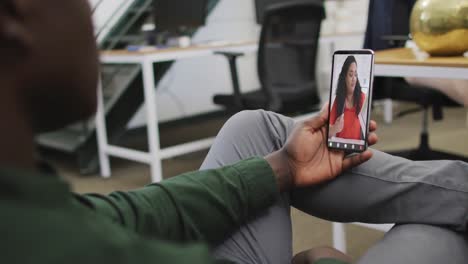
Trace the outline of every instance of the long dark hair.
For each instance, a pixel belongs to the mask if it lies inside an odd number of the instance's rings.
[[[347,92],[346,83],[346,76],[350,67],[353,62],[357,64],[356,60],[354,56],[348,56],[345,61],[342,67],[341,72],[338,79],[338,83],[336,91],[337,113],[337,118],[343,114],[344,110],[345,101]],[[361,97],[362,89],[358,78],[357,77],[356,86],[354,90],[353,98],[356,115],[360,114]]]

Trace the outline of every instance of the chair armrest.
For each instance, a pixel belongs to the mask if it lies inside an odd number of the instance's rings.
[[[222,55],[228,58],[229,59],[236,59],[238,57],[244,56],[245,54],[246,53],[237,52],[221,51],[215,51],[214,54],[217,55]]]
[[[226,57],[228,60],[231,76],[232,86],[233,90],[234,102],[236,106],[239,110],[243,109],[242,98],[238,74],[237,63],[236,65],[237,58],[244,55],[244,53],[237,52],[217,51],[213,53],[217,55],[222,55]]]

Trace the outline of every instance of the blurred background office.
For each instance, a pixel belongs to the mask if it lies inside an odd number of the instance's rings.
[[[107,128],[104,135],[109,144],[138,150],[135,156],[145,158],[143,154],[151,143],[147,136],[148,113],[145,103],[143,64],[131,63],[134,55],[142,52],[155,53],[147,59],[155,60],[151,70],[155,88],[155,99],[153,105],[157,114],[158,147],[164,148],[188,142],[200,142],[187,148],[186,155],[167,154],[167,158],[162,158],[162,177],[166,178],[198,168],[209,147],[209,141],[198,140],[214,136],[233,111],[215,99],[217,95],[235,94],[236,86],[243,95],[264,88],[269,81],[262,81],[261,56],[256,52],[262,50],[261,39],[262,25],[268,7],[295,0],[171,0],[91,0],[96,38],[101,50],[106,50],[107,62],[102,65],[103,122]],[[118,158],[111,158],[111,178],[103,179],[100,174],[99,149],[95,119],[89,119],[62,130],[38,136],[37,142],[42,155],[71,181],[76,191],[106,193],[118,189],[131,189],[150,183],[153,171],[146,164]],[[363,49],[369,18],[369,5],[382,5],[386,0],[377,1],[361,0],[309,0],[323,7],[323,14],[318,11],[314,17],[319,24],[320,32],[315,41],[311,38],[293,45],[304,45],[310,47],[311,65],[299,64],[300,67],[311,67],[309,79],[297,75],[293,78],[303,79],[306,87],[315,90],[309,105],[286,114],[298,117],[314,113],[320,105],[328,100],[331,74],[331,59],[334,51],[340,49]],[[399,150],[419,146],[423,108],[419,107],[417,102],[394,102],[389,109],[384,100],[376,100],[371,117],[381,124],[379,133],[381,141],[375,148],[387,151]],[[444,118],[437,122],[426,118],[431,132],[430,142],[433,146],[467,158],[468,152],[466,108],[461,107],[444,109]],[[332,223],[307,216],[293,209],[294,252],[320,245],[333,245]],[[383,232],[356,225],[346,225],[346,245],[348,253],[357,258],[370,246],[383,236]],[[397,114],[406,111],[410,113],[389,122],[388,114]],[[122,53],[126,54],[127,62],[112,62],[119,60]],[[382,20],[389,19],[391,13],[383,15]],[[174,153],[181,149],[172,148],[169,152]],[[280,107],[269,110],[281,111]],[[230,59],[236,64],[229,65]],[[410,17],[408,12],[402,16]]]

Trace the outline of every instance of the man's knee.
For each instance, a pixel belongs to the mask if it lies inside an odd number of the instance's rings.
[[[254,134],[261,135],[274,140],[284,141],[294,125],[293,119],[273,112],[262,110],[245,110],[236,114],[230,118],[223,128],[232,131],[236,131],[237,133],[248,134]]]
[[[242,128],[248,128],[259,123],[260,122],[266,118],[264,117],[272,113],[262,110],[244,110],[235,114],[227,121],[226,125],[232,126],[236,126]]]
[[[358,263],[363,264],[384,263],[413,263],[417,264],[422,263],[443,263],[464,264],[468,258],[468,242],[462,235],[445,228],[426,225],[409,224],[397,226],[387,233],[383,240],[379,242],[369,250],[366,254]]]

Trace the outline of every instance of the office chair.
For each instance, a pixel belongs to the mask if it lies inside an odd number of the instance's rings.
[[[316,57],[320,32],[321,22],[325,18],[325,13],[322,1],[307,1],[293,1],[272,5],[266,9],[259,43],[257,67],[261,88],[250,92],[241,93],[236,62],[243,54],[230,52],[217,52],[228,59],[232,79],[233,93],[215,95],[213,99],[214,103],[225,107],[228,112],[235,112],[247,109],[262,109],[289,114],[318,110],[320,106],[320,98],[316,81],[315,70]]]
[[[419,105],[418,112],[422,107],[423,113],[422,129],[420,136],[420,143],[418,148],[414,149],[391,152],[391,154],[404,157],[413,160],[439,160],[443,159],[468,161],[467,157],[439,151],[432,150],[429,145],[428,121],[429,115],[429,110],[432,106],[432,115],[434,120],[443,120],[443,114],[442,107],[448,107],[461,106],[437,90],[422,86],[411,85],[402,78],[376,77],[374,83],[374,99],[390,99],[400,101],[415,103]],[[386,1],[370,0],[369,5],[369,16],[364,47],[377,50],[404,46],[405,42],[403,40],[409,36],[409,17],[415,0],[404,0]],[[415,111],[415,108],[398,114],[399,117]],[[391,9],[391,20],[381,19],[387,15]]]

